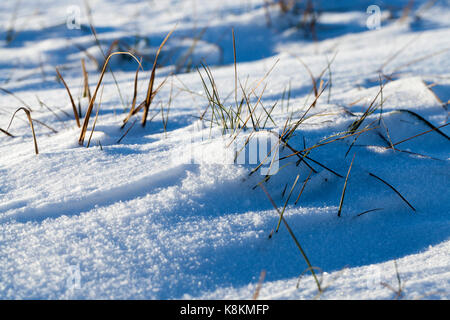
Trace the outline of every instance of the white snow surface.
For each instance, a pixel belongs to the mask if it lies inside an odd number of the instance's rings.
[[[407,1],[313,1],[320,13],[314,37],[297,26],[300,18],[292,12],[283,15],[276,3],[266,8],[264,0],[89,1],[93,24],[104,52],[116,38],[144,54],[143,69],[139,75],[137,103],[144,100],[156,49],[169,31],[176,28],[161,54],[154,86],[168,78],[152,102],[148,122],[144,129],[140,124],[141,111],[124,128],[120,128],[132,102],[136,62],[123,56],[110,59],[115,79],[107,71],[97,98],[101,104],[90,147],[86,148],[98,103],[91,117],[84,146],[78,145],[79,133],[66,90],[56,79],[55,66],[59,68],[84,114],[89,101],[82,97],[83,81],[80,58],[85,58],[92,93],[101,74],[92,56],[102,64],[102,55],[90,30],[84,1],[36,1],[0,1],[0,89],[0,127],[15,137],[0,133],[0,299],[252,299],[261,273],[265,273],[258,299],[395,299],[399,276],[402,288],[400,299],[450,299],[450,130],[448,126],[423,134],[389,149],[389,145],[430,130],[429,126],[410,112],[420,115],[435,127],[447,124],[450,94],[450,2],[439,0],[429,9],[426,1],[416,1],[408,17],[400,19]],[[278,207],[282,209],[296,177],[300,176],[283,214],[315,269],[324,290],[320,295],[306,263],[284,225],[269,238],[280,218],[258,183],[265,177],[258,172],[248,175],[257,166],[224,161],[235,155],[216,135],[199,142],[196,137],[210,134],[209,122],[199,132],[199,118],[208,104],[196,66],[203,60],[208,64],[227,108],[235,105],[235,72],[231,28],[236,34],[237,73],[253,107],[264,88],[260,102],[268,111],[276,103],[266,129],[274,131],[281,129],[290,115],[295,123],[314,101],[311,78],[302,61],[317,79],[321,71],[327,87],[288,143],[297,150],[308,148],[336,134],[344,135],[350,125],[360,117],[374,99],[383,106],[364,120],[359,130],[374,122],[375,129],[312,149],[308,156],[327,168],[311,161],[306,162],[314,169],[297,204],[296,199],[311,170],[295,156],[280,160],[280,170],[263,184]],[[375,31],[366,28],[367,6],[377,3],[382,11],[381,27]],[[33,137],[25,114],[20,110],[8,128],[14,110],[30,106],[40,154],[34,154]],[[79,9],[80,30],[67,28],[67,16]],[[341,216],[337,217],[343,187],[353,155]],[[414,211],[397,193],[370,173],[388,182],[412,205]],[[241,130],[239,139],[252,138],[251,130]],[[121,142],[117,142],[136,118],[136,122]],[[280,157],[293,153],[287,148],[280,149]],[[380,97],[380,69],[385,84]],[[261,105],[255,113],[265,119]],[[239,103],[243,94],[239,88],[236,95]],[[13,41],[6,41],[12,28]],[[164,126],[161,108],[168,120]],[[188,153],[195,161],[185,161]]]

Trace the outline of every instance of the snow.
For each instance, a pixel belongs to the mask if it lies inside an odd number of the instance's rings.
[[[321,14],[316,26],[317,40],[295,26],[299,16],[291,12],[283,16],[277,5],[269,6],[270,26],[263,0],[230,1],[90,1],[93,22],[105,52],[116,38],[145,55],[138,85],[138,103],[144,100],[156,49],[169,31],[177,27],[160,56],[161,67],[156,70],[156,85],[168,78],[153,102],[145,129],[140,124],[141,111],[124,129],[120,129],[132,99],[137,63],[123,56],[110,59],[117,85],[109,72],[104,77],[99,115],[89,149],[78,145],[79,132],[65,88],[56,81],[55,66],[59,68],[77,101],[85,112],[88,98],[82,98],[83,80],[80,58],[85,58],[92,93],[99,79],[99,66],[76,46],[82,47],[102,64],[103,60],[89,28],[89,20],[83,1],[42,0],[18,7],[17,19],[12,20],[15,1],[0,3],[0,86],[15,95],[0,91],[0,127],[14,135],[14,139],[0,132],[0,299],[252,299],[262,270],[266,272],[259,299],[395,299],[397,286],[397,271],[402,283],[401,299],[450,299],[450,184],[448,126],[400,143],[392,150],[389,146],[431,129],[416,113],[437,127],[448,122],[447,104],[450,98],[450,7],[448,1],[438,1],[430,9],[419,11],[428,1],[416,1],[412,10],[420,13],[420,19],[398,19],[408,1],[324,1],[314,1]],[[235,73],[231,28],[235,31],[239,80],[248,92],[257,87],[250,97],[252,107],[265,87],[260,103],[268,110],[277,102],[266,128],[280,133],[288,116],[297,121],[314,101],[311,78],[302,61],[316,78],[323,70],[327,87],[288,143],[299,151],[343,132],[362,115],[380,91],[379,67],[389,79],[383,88],[383,109],[380,123],[380,108],[368,116],[358,131],[373,122],[380,125],[360,135],[346,156],[355,135],[312,149],[308,156],[326,167],[307,161],[314,169],[297,204],[296,199],[311,169],[295,157],[279,160],[279,169],[264,185],[279,209],[283,208],[295,178],[300,176],[283,214],[322,281],[323,291],[320,295],[308,267],[284,225],[269,238],[280,217],[258,184],[265,177],[258,172],[249,176],[256,163],[234,162],[235,148],[248,139],[270,139],[271,134],[243,129],[235,140],[198,119],[208,104],[198,72],[194,68],[203,58],[210,67],[225,107],[235,104]],[[32,108],[31,116],[57,131],[34,122],[40,154],[34,154],[32,134],[24,113],[19,113],[7,130],[13,112],[24,104]],[[368,30],[366,8],[373,3],[381,6],[382,22],[380,29]],[[66,23],[69,8],[80,9],[80,29],[69,29]],[[340,219],[337,214],[347,171],[354,156]],[[5,39],[12,23],[17,33],[9,44]],[[414,211],[399,195],[373,175],[389,183],[412,205]],[[280,159],[293,153],[287,148],[280,148]],[[170,103],[166,129],[160,111],[162,105],[165,117]],[[96,105],[87,131],[89,137],[96,112]],[[127,135],[117,143],[134,120],[138,119]],[[259,106],[256,115],[265,114]],[[195,44],[192,55],[184,59]]]

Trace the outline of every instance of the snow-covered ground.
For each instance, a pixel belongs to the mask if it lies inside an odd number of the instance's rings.
[[[396,299],[400,280],[400,299],[450,299],[450,150],[447,106],[450,98],[450,5],[448,1],[395,1],[312,1],[317,21],[304,14],[306,1],[284,13],[273,1],[254,0],[88,1],[36,1],[1,1],[0,7],[0,127],[15,137],[0,131],[0,299],[34,299],[252,299],[261,274],[265,275],[258,299]],[[58,67],[82,112],[81,125],[89,102],[83,94],[81,59],[85,60],[92,94],[96,86],[104,60],[99,45],[106,54],[115,40],[119,42],[111,51],[130,50],[143,57],[143,70],[139,74],[137,104],[145,99],[155,52],[167,33],[176,28],[159,56],[155,87],[164,82],[151,104],[146,127],[141,127],[142,110],[120,129],[132,103],[137,62],[125,56],[114,56],[98,93],[83,146],[78,145],[79,131],[67,92],[54,71]],[[251,141],[281,133],[285,126],[294,129],[287,146],[281,146],[269,180],[257,185],[266,177],[261,169],[250,175],[259,162],[235,161],[232,141]],[[212,123],[209,105],[197,67],[211,90],[203,61],[209,66],[226,111],[244,98],[240,124],[247,128],[220,136],[220,125]],[[324,290],[320,295],[311,272],[284,223],[276,233],[279,216],[263,189],[283,213],[285,218],[309,259]],[[8,128],[12,115],[20,107],[30,108],[40,154],[36,155],[26,114],[20,109]],[[373,110],[353,133],[350,128],[372,104]],[[371,4],[380,7],[380,28],[375,28],[377,11],[365,12]],[[86,147],[100,99],[101,104],[89,148]],[[235,76],[232,29],[235,34],[238,81]],[[309,69],[315,78],[320,96],[316,101]],[[95,40],[88,23],[94,25],[99,43]],[[340,217],[338,213],[345,183],[346,187]],[[310,150],[305,157],[292,151]]]

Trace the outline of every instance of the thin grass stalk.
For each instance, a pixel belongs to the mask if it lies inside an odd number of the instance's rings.
[[[72,95],[68,86],[64,79],[60,73],[57,67],[55,68],[56,72],[61,81],[66,89],[67,93],[68,93],[73,110],[74,115],[78,128],[80,128],[80,122],[79,117],[76,106],[73,99]]]
[[[424,132],[417,134],[413,136],[400,141],[393,144],[393,146],[395,146],[397,145],[405,142],[423,135],[442,128],[445,127],[450,124],[450,123],[446,123],[446,124],[436,127],[433,128]],[[387,149],[392,148],[390,147],[384,147]]]
[[[122,129],[125,125],[131,118],[134,115],[144,108],[145,104],[145,100],[139,104],[139,106],[131,110],[131,109],[127,116],[123,121],[121,128]],[[159,91],[163,86],[167,80],[169,76],[169,74],[158,86],[153,92],[152,95],[152,99],[154,98]]]
[[[305,252],[298,241],[289,225],[284,217],[282,217],[282,220],[288,231],[294,241],[310,270],[316,283],[319,292],[322,292],[321,285],[315,273],[314,268],[310,262]],[[269,200],[278,213],[280,215],[281,215],[280,211],[262,183],[259,184],[259,185],[269,199]]]
[[[83,125],[81,131],[79,139],[79,145],[83,145],[90,117],[93,107],[98,91],[103,79],[108,64],[112,56],[120,54],[129,55],[132,57],[140,64],[139,60],[132,54],[128,52],[115,52],[111,54],[110,54],[106,60],[104,65],[94,93],[91,99],[87,110],[86,113]]]
[[[383,210],[383,208],[375,208],[373,209],[367,210],[358,214],[357,217],[361,216],[367,213],[378,211]]]
[[[88,141],[86,148],[89,148],[90,142],[94,132],[98,117],[101,104],[103,93],[104,87],[103,85],[102,90],[100,96],[99,105],[98,103],[96,114],[92,128]]]
[[[300,198],[300,197],[302,194],[306,186],[306,185],[310,178],[312,173],[313,173],[313,170],[310,170],[309,174],[305,181],[304,182],[297,198],[294,204],[296,205]]]
[[[18,111],[23,110],[26,114],[29,122],[33,137],[34,142],[34,146],[36,155],[40,154],[39,153],[38,148],[37,141],[34,128],[33,121],[31,117],[31,115],[30,110],[27,109],[23,107],[19,107],[14,113],[6,130],[9,130],[10,127],[14,118]]]
[[[292,187],[291,188],[290,192],[286,200],[280,215],[280,218],[277,224],[276,231],[274,232],[278,232],[279,228],[281,224],[281,221],[283,217],[286,207],[296,185],[300,176],[301,175],[297,175],[297,176],[294,182]]]
[[[1,91],[9,95],[10,95],[20,102],[22,104],[27,107],[30,111],[31,113],[32,109],[30,105],[28,104],[23,100],[12,92],[4,88],[0,87],[0,91]]]
[[[234,67],[235,79],[235,98],[236,108],[238,104],[237,99],[237,85],[238,81],[237,68],[237,64],[236,45],[235,38],[234,27],[232,30],[233,48]]]
[[[83,97],[88,97],[89,101],[91,100],[91,94],[89,86],[88,75],[87,71],[86,70],[84,57],[82,60],[81,58],[82,69],[84,82]]]
[[[105,54],[102,48],[99,40],[97,34],[93,21],[92,12],[87,0],[84,1],[84,2],[88,18],[89,25],[95,41],[98,48],[102,55],[104,59],[104,63],[105,65],[107,58],[111,55],[105,55]],[[111,68],[110,67],[110,71],[116,87],[118,91],[121,102],[124,109],[126,108],[122,94],[116,78]]]
[[[341,215],[343,205],[346,189],[349,176],[356,154],[356,152],[353,156],[350,166],[347,173],[344,185],[341,196],[340,201],[338,213],[338,217],[342,216]]]
[[[391,185],[387,182],[381,178],[372,173],[369,172],[369,175],[375,178],[380,181],[386,185],[396,193],[415,213],[416,209],[401,195],[402,194],[398,191]]]
[[[0,132],[1,132],[10,137],[14,137],[14,135],[13,135],[7,131],[1,128],[0,127]]]
[[[145,127],[147,121],[147,117],[152,100],[152,95],[156,71],[157,61],[160,53],[165,44],[174,31],[176,27],[175,25],[175,28],[170,31],[160,45],[158,49],[155,57],[148,88],[144,107],[144,111],[141,124]]]
[[[349,134],[343,136],[324,143],[317,144],[311,147],[298,151],[295,152],[280,159],[280,160],[285,159],[286,159],[295,155],[309,151],[311,151],[311,150],[328,144],[333,142],[337,141],[359,134],[378,128],[379,127],[375,127],[373,128],[369,128],[365,129]]]
[[[259,278],[257,286],[256,285],[255,291],[253,296],[253,300],[257,300],[259,296],[260,291],[266,275],[266,271],[264,270],[262,270]]]

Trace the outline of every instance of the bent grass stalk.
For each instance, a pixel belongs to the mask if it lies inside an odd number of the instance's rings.
[[[356,215],[358,216],[355,217],[359,217],[367,213],[373,212],[377,211],[384,210],[383,208],[376,208],[368,210],[362,212]]]
[[[369,172],[369,175],[377,179],[386,185],[394,191],[415,213],[416,209],[399,193],[401,192],[398,191],[391,185],[387,182],[381,178],[372,173]]]
[[[450,140],[450,137],[448,136],[437,127],[435,126],[427,120],[420,115],[410,110],[404,109],[400,109],[396,112],[405,113],[406,113],[414,117],[425,124],[425,125],[434,130],[439,134],[444,137],[448,140]]]
[[[34,141],[34,146],[36,155],[38,155],[39,154],[37,142],[35,133],[34,128],[33,121],[29,110],[23,107],[19,108],[14,112],[14,113],[6,130],[9,130],[10,127],[14,118],[18,111],[23,110],[26,114],[29,122],[33,137]],[[2,131],[3,133],[3,130]]]
[[[83,125],[81,129],[81,131],[79,139],[79,145],[83,145],[90,117],[93,107],[98,91],[103,79],[106,69],[111,57],[115,55],[123,54],[124,55],[129,55],[132,57],[140,64],[139,60],[131,53],[127,52],[114,52],[109,55],[106,60],[104,65],[94,93],[91,99],[87,110],[86,113]]]

